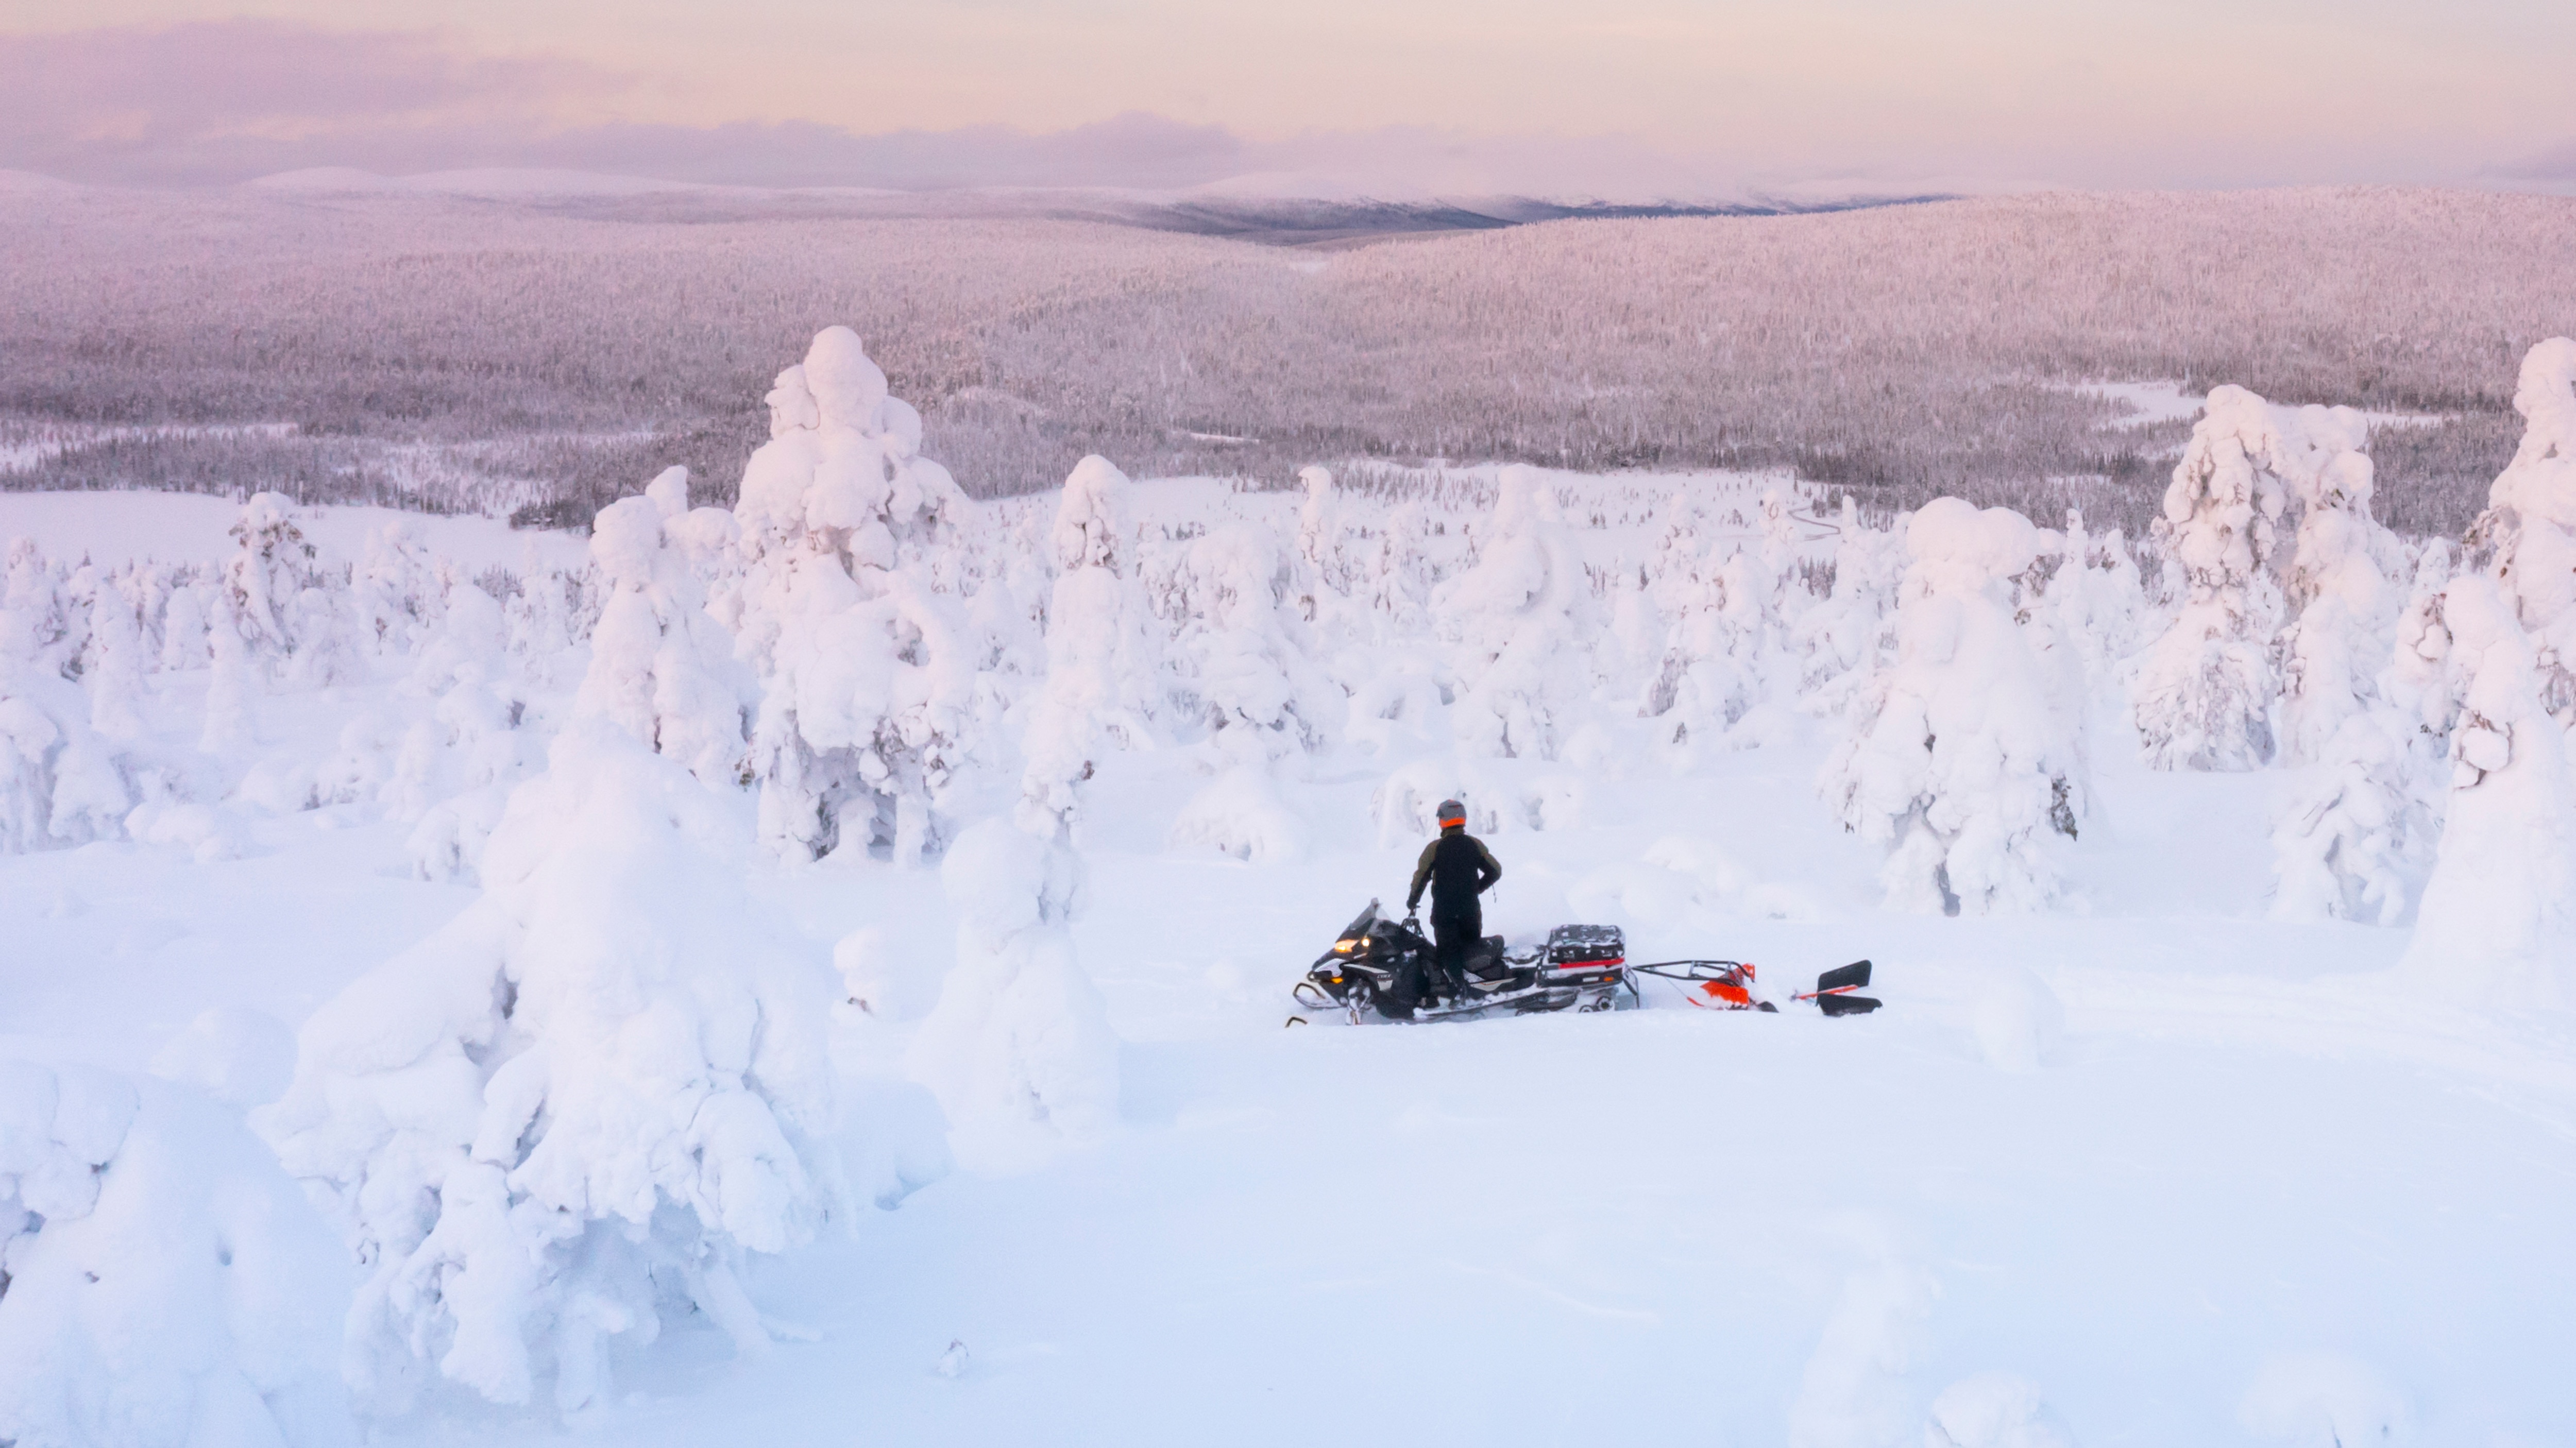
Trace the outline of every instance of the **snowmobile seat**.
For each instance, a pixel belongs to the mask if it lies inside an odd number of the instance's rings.
[[[1470,978],[1476,980],[1499,980],[1507,977],[1511,972],[1505,957],[1505,939],[1501,936],[1487,936],[1470,946],[1466,954],[1465,967]]]

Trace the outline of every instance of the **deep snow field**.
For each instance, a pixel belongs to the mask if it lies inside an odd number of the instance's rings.
[[[2546,1445],[2576,1435],[2563,1355],[2576,1336],[2576,1073],[2566,1035],[2461,1011],[2437,988],[2390,981],[2402,931],[2265,922],[2262,781],[2122,772],[2105,788],[2119,837],[2085,878],[2092,914],[2030,921],[1928,919],[1873,909],[1870,859],[1811,802],[1812,750],[1785,762],[1746,752],[1681,792],[1659,779],[1605,783],[1597,827],[1504,836],[1496,929],[1603,917],[1628,923],[1640,958],[1709,953],[1757,960],[1782,978],[1869,956],[1888,1010],[1863,1018],[1701,1013],[1662,993],[1645,1012],[1423,1027],[1285,1029],[1287,988],[1365,898],[1401,894],[1414,849],[1373,847],[1363,785],[1320,785],[1297,801],[1328,845],[1304,865],[1258,867],[1157,849],[1156,826],[1190,782],[1142,762],[1103,781],[1135,805],[1090,861],[1098,894],[1074,935],[1123,1039],[1121,1124],[1110,1140],[1025,1171],[951,1173],[835,1240],[765,1266],[752,1287],[763,1311],[821,1334],[739,1362],[711,1329],[677,1333],[622,1372],[624,1399],[577,1424],[402,1423],[388,1441],[722,1443],[1786,1441],[1810,1401],[1908,1431],[1951,1382],[1998,1369],[2035,1381],[2082,1444],[2259,1443],[2238,1412],[2259,1379],[2367,1373],[2432,1443]],[[344,981],[428,933],[471,893],[407,878],[399,825],[347,821],[339,809],[260,822],[247,858],[201,866],[171,848],[111,845],[11,859],[0,881],[8,1053],[140,1069],[207,1005],[244,1003],[296,1024]],[[1673,900],[1609,909],[1581,883],[1672,835],[1700,840],[1812,902],[1819,919],[1791,923]],[[860,924],[884,924],[935,958],[953,926],[920,872],[874,863],[807,867],[770,895],[819,951]],[[2065,1003],[2063,1052],[2036,1072],[1990,1065],[1977,1036],[1981,974],[2027,966]],[[844,1022],[854,1071],[890,1070],[880,1027]],[[955,1380],[933,1372],[952,1339],[973,1355]],[[1911,1442],[1894,1431],[1810,1442]]]
[[[671,923],[669,902],[643,897],[599,939],[755,938],[852,999],[827,1007],[831,1126],[775,1109],[807,1164],[837,1160],[859,1205],[775,1253],[699,1243],[700,1261],[735,1260],[759,1323],[748,1334],[705,1289],[635,1341],[603,1317],[605,1389],[566,1404],[542,1349],[527,1403],[503,1405],[431,1370],[407,1406],[358,1395],[358,1432],[378,1443],[1697,1443],[1772,1446],[2576,1443],[2576,1034],[2567,1015],[2462,984],[2400,924],[2276,917],[2276,829],[2336,760],[2237,771],[2150,768],[2131,710],[2143,651],[2181,602],[2153,597],[2067,707],[2082,751],[2081,831],[1979,913],[1897,908],[1889,843],[1846,829],[1822,782],[1850,775],[1851,715],[1788,682],[1678,744],[1624,703],[1530,751],[1476,755],[1461,720],[1483,687],[1427,663],[1440,704],[1255,756],[1171,704],[1139,748],[1103,744],[1126,703],[1090,693],[1051,716],[1075,565],[1059,562],[1045,660],[982,716],[1002,758],[958,769],[938,837],[1037,798],[1052,728],[1081,717],[1072,809],[1017,817],[1084,872],[1068,957],[1097,989],[1115,1069],[1079,1068],[1082,1001],[982,1027],[1054,1126],[983,1119],[991,1093],[922,1062],[974,970],[1057,971],[1039,923],[979,954],[976,896],[896,834],[806,857],[751,845],[753,808],[728,755],[698,777],[742,847],[705,855],[737,917]],[[297,1162],[292,1102],[399,1101],[315,1061],[351,1058],[347,1021],[308,1031],[294,1096],[263,1017],[300,1029],[368,972],[453,937],[515,888],[478,881],[524,826],[514,803],[611,689],[599,598],[619,520],[605,515],[588,576],[578,540],[468,519],[418,520],[400,599],[449,598],[403,645],[363,643],[321,683],[284,654],[231,706],[224,662],[165,650],[114,733],[135,812],[87,841],[0,855],[0,1058],[188,1081]],[[1778,1014],[1706,1012],[1653,981],[1643,1011],[1411,1026],[1298,1010],[1287,991],[1368,899],[1401,900],[1428,800],[1462,784],[1504,869],[1487,926],[1521,941],[1568,920],[1622,925],[1634,960],[1710,955],[1755,961]],[[20,1442],[276,1442],[279,1428],[209,1408],[226,1340],[168,1304],[89,1310],[38,1261],[41,1228],[12,1247],[0,1347],[48,1333],[61,1352],[0,1362],[0,1411],[19,1411]],[[1590,576],[1589,652],[1639,633],[1629,577],[1669,556],[1673,497],[1698,501],[1697,557],[1756,557],[1810,610],[1860,567],[1839,520],[1780,478],[1542,475],[1557,508],[1526,528],[1562,540]],[[154,495],[0,495],[0,531],[63,563],[220,562],[238,505]],[[1389,604],[1438,620],[1516,537],[1487,468],[1432,486],[1402,526],[1383,500],[1341,496],[1331,517],[1351,545],[1414,526],[1431,595]],[[1291,556],[1305,499],[1197,478],[1111,486],[1076,473],[1146,543],[1132,580],[1245,522]],[[696,594],[654,571],[646,743],[680,759],[672,654]],[[287,1441],[331,1442],[338,1427],[289,1413],[252,1345],[341,1328],[259,1326],[260,1287],[210,1297]],[[385,513],[329,508],[293,520],[352,590],[383,560]],[[991,559],[1041,556],[1057,497],[967,506]],[[1787,997],[1818,971],[1869,957],[1883,1011],[1830,1021]],[[1351,644],[1315,668],[1343,679],[1402,676],[1401,637],[1344,621]],[[188,1203],[163,1200],[81,1261],[109,1276]],[[1684,632],[1668,606],[1631,682],[1601,662],[1590,695],[1628,700]],[[1172,666],[1212,700],[1223,648],[1173,622]],[[518,592],[487,620],[456,589],[498,569]],[[491,678],[437,651],[473,628],[487,635]],[[711,558],[666,505],[659,557]],[[1387,578],[1357,552],[1333,590],[1347,604]],[[479,686],[511,700],[504,724],[467,721]],[[1080,1126],[1071,1102],[1106,1080],[1112,1109]],[[565,619],[530,621],[530,598],[571,587]],[[117,1383],[159,1399],[161,1418],[114,1407]],[[682,803],[640,826],[699,831]],[[25,1404],[64,1399],[54,1438]]]

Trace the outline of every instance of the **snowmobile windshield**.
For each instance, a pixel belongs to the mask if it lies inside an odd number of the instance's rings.
[[[1380,918],[1377,903],[1373,901],[1341,934],[1340,939],[1356,939],[1367,935]]]

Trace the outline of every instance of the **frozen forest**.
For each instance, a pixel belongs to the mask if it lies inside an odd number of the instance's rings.
[[[13,272],[0,317],[0,488],[169,488],[578,522],[665,466],[687,465],[710,501],[730,504],[744,455],[770,435],[760,401],[776,363],[828,319],[855,325],[922,422],[927,449],[976,497],[1049,490],[1091,452],[1141,476],[1246,476],[1286,487],[1307,464],[1782,469],[1855,496],[1876,520],[1946,494],[2053,524],[2068,507],[2141,536],[2190,413],[2101,381],[2159,380],[2192,396],[2232,383],[2279,403],[2350,405],[2371,415],[2381,521],[2406,533],[2459,535],[2521,436],[2508,382],[2523,351],[2576,325],[2560,299],[2576,294],[2564,199],[2395,189],[2000,197],[1812,215],[1562,221],[1331,252],[1029,215],[891,219],[826,196],[451,197],[252,186],[186,194],[68,187],[10,193],[0,232]]]
[[[1197,351],[1175,317],[1090,335],[1091,301],[1021,337],[1051,403],[939,322],[914,335],[833,326],[755,363],[731,334],[694,371],[596,344],[542,387],[641,396],[703,448],[654,430],[600,455],[631,465],[567,533],[367,504],[534,505],[549,496],[328,482],[225,499],[56,489],[0,499],[0,933],[0,1429],[0,1443],[130,1445],[799,1438],[790,1396],[898,1440],[1097,1438],[1140,1393],[1222,1424],[1276,1380],[1279,1417],[1218,1440],[1316,1442],[1361,1420],[1411,1425],[1488,1343],[1535,1362],[1568,1321],[1593,1324],[1569,1372],[1693,1380],[1692,1332],[1730,1344],[1715,1394],[1753,1442],[1989,1448],[2093,1442],[2544,1442],[2576,1428],[2554,1383],[2571,1261],[2547,1203],[2563,1200],[2576,965],[2576,343],[2470,317],[2407,340],[2346,397],[2349,359],[2131,351],[2127,333],[2070,310],[2038,341],[2067,409],[1956,450],[1855,378],[1759,442],[1662,413],[1550,409],[1618,391],[1610,349],[1735,379],[1811,299],[1729,337],[1589,296],[1529,303],[1588,315],[1546,401],[1495,413],[1513,358],[1443,376],[1456,424],[1398,436],[1349,368],[1298,368],[1352,396],[1302,433],[1216,409],[1222,375],[1269,362]],[[1515,938],[1567,918],[1620,923],[1641,955],[1764,951],[1766,1001],[1864,952],[1896,1007],[1862,1022],[1688,1012],[1365,1033],[1289,1016],[1287,986],[1367,897],[1393,902],[1446,797],[1507,862],[1487,926]],[[2110,405],[2073,381],[2188,370],[2188,408],[2088,487],[2011,489],[1963,461],[1978,447],[2056,458]],[[1244,428],[1293,472],[1176,477],[1163,442],[1024,471],[1082,431],[1011,456],[973,418],[1048,417],[1091,388],[1113,439]],[[2388,450],[2428,467],[2418,412],[2466,417],[2505,396],[2515,425],[2473,499],[2392,507]],[[19,479],[59,489],[77,457],[147,467],[205,395],[202,357],[111,425],[151,445],[64,444]],[[1386,291],[1472,320],[1489,302],[1393,248],[1343,260],[1330,316]],[[2336,1212],[2307,1240],[2198,1218],[2257,1178]],[[1857,305],[1841,349],[1928,368],[1946,322]],[[1354,1301],[1398,1312],[1372,1357],[1423,1348],[1430,1374],[1336,1363],[1327,1328]],[[1961,212],[1990,241],[2031,220],[2117,230],[2117,203],[2053,200]],[[2381,1284],[2421,1312],[2340,1282],[2345,1234],[2433,1246]],[[1575,1143],[1566,1170],[1516,1175],[1515,1114]],[[2344,196],[2213,208],[2304,207],[2385,239],[2405,225]],[[1541,232],[1443,242],[1569,267]],[[1652,1392],[1605,1411],[1608,1440],[1653,1437]],[[1116,274],[1136,241],[1088,234],[1068,266]],[[1411,1273],[1457,1314],[1419,1320],[1380,1286]],[[84,302],[22,298],[13,327],[71,326]],[[1502,1404],[1475,1403],[1480,1442],[1530,1435]],[[1852,1173],[1874,1156],[1920,1192],[1879,1198]],[[1929,212],[1796,220],[1884,235]],[[2477,1322],[2446,1357],[2403,1319]],[[1632,1171],[1683,1173],[1613,1209],[1602,1195]],[[1709,1321],[1719,1300],[1762,1309],[1752,1337]],[[2440,309],[2460,295],[2401,288],[2372,307]],[[2129,1155],[2203,1165],[2143,1183]],[[369,306],[350,272],[318,316]],[[1201,264],[1170,238],[1146,269]]]

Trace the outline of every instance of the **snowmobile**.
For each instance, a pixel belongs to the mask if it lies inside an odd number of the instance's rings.
[[[1565,925],[1556,927],[1541,945],[1511,951],[1502,936],[1486,936],[1468,949],[1464,966],[1465,986],[1455,997],[1435,1002],[1427,997],[1410,1018],[1416,1020],[1459,1020],[1566,1010],[1589,1012],[1635,1008],[1643,1003],[1626,962],[1624,936],[1616,926]],[[1300,1006],[1313,1011],[1342,1010],[1355,1025],[1371,1014],[1390,1019],[1406,1019],[1397,1002],[1397,983],[1406,967],[1418,965],[1429,979],[1434,948],[1415,915],[1393,921],[1374,898],[1292,990]]]
[[[1511,950],[1502,936],[1485,936],[1467,951],[1465,988],[1450,1000],[1423,1000],[1409,1018],[1397,1003],[1397,983],[1408,966],[1420,965],[1428,982],[1433,946],[1414,915],[1393,921],[1374,898],[1291,990],[1301,1008],[1317,1012],[1340,1010],[1354,1025],[1373,1016],[1421,1021],[1462,1020],[1573,1009],[1586,1012],[1639,1008],[1643,1004],[1638,975],[1649,975],[1679,984],[1692,1005],[1713,1009],[1776,1012],[1777,1006],[1754,998],[1758,969],[1750,962],[1696,959],[1630,965],[1621,929],[1604,925],[1560,925],[1540,945]],[[1792,1000],[1814,1003],[1828,1017],[1879,1010],[1881,1001],[1854,993],[1871,982],[1872,963],[1865,959],[1820,974],[1814,991],[1793,994]]]

